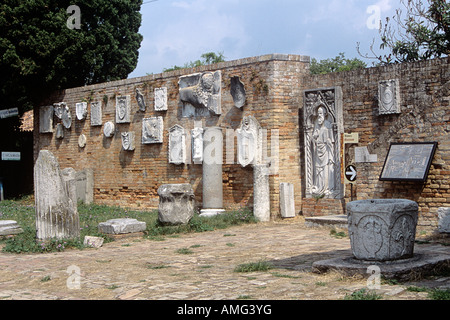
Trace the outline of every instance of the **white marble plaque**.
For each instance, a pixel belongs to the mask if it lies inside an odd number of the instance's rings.
[[[105,137],[110,138],[114,136],[115,132],[115,126],[113,122],[111,121],[107,121],[109,122],[106,122],[103,129],[104,135]]]
[[[72,124],[72,117],[71,113],[70,108],[66,105],[62,111],[62,117],[61,115],[62,122],[63,124],[66,129],[70,129]]]
[[[63,139],[64,137],[64,129],[62,124],[60,123],[59,122],[56,126],[56,138],[59,139]]]
[[[135,133],[133,132],[124,132],[121,134],[122,140],[122,144],[123,150],[128,151],[134,151],[135,149]]]
[[[142,144],[148,144],[163,143],[163,132],[164,130],[163,117],[158,116],[160,117],[144,118],[142,122]]]
[[[390,114],[396,114],[401,112],[400,107],[400,91],[398,78],[393,80],[385,80],[379,82],[378,94],[379,110],[379,115]]]
[[[258,164],[262,162],[262,146],[261,127],[257,121],[253,116],[246,116],[242,121],[240,128],[235,132],[237,132],[238,162],[241,166],[245,167],[249,165],[253,165]]]
[[[129,95],[125,95],[127,96],[116,96],[116,123],[130,123],[131,121],[131,99]]]
[[[182,164],[186,162],[186,134],[184,128],[178,125],[176,125],[169,129],[169,163],[178,165]]]
[[[355,163],[370,163],[375,162],[375,164],[378,160],[377,157],[377,154],[369,154],[368,148],[365,146],[363,147],[355,147]]]
[[[102,102],[100,101],[96,101],[98,102],[92,102],[91,104],[91,108],[90,113],[91,117],[90,122],[91,120],[91,126],[101,126],[102,124]]]
[[[53,106],[43,106],[39,108],[40,115],[39,113],[39,127],[40,133],[52,133],[53,131],[53,112],[54,114]]]
[[[81,121],[86,119],[87,115],[87,102],[79,102],[81,103],[76,103],[76,115],[77,119]]]
[[[165,87],[161,87],[163,88],[155,88],[155,111],[167,111],[168,109],[168,105],[167,88]]]
[[[61,120],[62,118],[63,111],[67,105],[65,102],[60,102],[58,103],[54,103],[53,105],[54,109],[54,113],[57,118]]]
[[[192,144],[191,142],[192,148],[192,159],[195,164],[198,164],[203,162],[203,132],[204,132],[203,128],[197,127],[192,130],[191,134],[192,138]]]
[[[86,146],[87,140],[86,136],[83,134],[82,133],[79,137],[78,142],[78,144],[80,148],[84,148]]]

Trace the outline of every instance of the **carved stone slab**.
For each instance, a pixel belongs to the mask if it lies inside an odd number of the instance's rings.
[[[81,121],[86,119],[87,115],[87,102],[79,102],[81,103],[76,103],[76,115],[77,119]]]
[[[101,126],[102,124],[102,102],[100,101],[96,101],[98,102],[92,102],[91,104],[91,108],[90,113],[91,117],[90,122],[91,122],[91,126]]]
[[[197,127],[191,131],[192,143],[191,142],[192,148],[192,159],[194,163],[198,164],[203,162],[203,132],[204,132],[203,128]]]
[[[146,106],[144,96],[141,92],[139,88],[136,88],[135,93],[136,91],[136,100],[138,104],[139,108],[140,111],[145,112],[146,108]]]
[[[121,135],[122,140],[122,144],[123,150],[128,151],[134,151],[135,149],[135,133],[133,132],[123,132]]]
[[[86,146],[87,140],[86,136],[83,134],[82,133],[79,137],[78,141],[78,145],[80,148],[84,148]]]
[[[243,118],[240,128],[237,131],[237,148],[238,162],[241,166],[245,167],[249,165],[253,165],[261,163],[262,159],[262,146],[261,127],[256,119],[252,116],[247,116]]]
[[[380,115],[387,114],[396,114],[401,112],[400,107],[400,88],[398,78],[393,80],[384,80],[379,82],[378,91],[379,113]]]
[[[234,103],[237,108],[242,108],[245,104],[246,98],[246,94],[245,87],[241,80],[240,80],[238,76],[236,76],[231,78],[231,87],[230,92],[233,98]]]
[[[56,126],[56,138],[59,139],[63,139],[64,137],[64,129],[62,124],[60,123],[59,122]]]
[[[186,136],[185,129],[179,125],[175,125],[169,129],[169,163],[178,165],[182,164],[186,162]]]
[[[63,110],[62,111],[62,117],[61,115],[62,122],[64,126],[66,129],[70,129],[72,124],[72,117],[70,109],[67,105],[65,105]]]
[[[67,105],[65,102],[60,102],[58,103],[54,103],[53,105],[54,109],[54,113],[57,118],[61,120],[62,118],[63,111]]]
[[[116,96],[116,123],[130,123],[131,121],[131,97],[128,95],[124,96]]]
[[[144,118],[142,122],[142,144],[146,144],[163,143],[163,134],[164,130],[163,117],[158,116],[160,117]]]
[[[158,188],[159,201],[158,214],[158,219],[160,223],[168,225],[179,225],[188,223],[194,215],[195,201],[193,187],[189,184],[165,184]]]
[[[154,91],[155,97],[155,111],[167,111],[168,109],[168,101],[167,88],[165,87],[161,87],[163,88],[155,88],[155,93]]]
[[[107,121],[104,126],[103,131],[105,137],[110,138],[114,136],[115,132],[115,126],[113,122],[111,121]]]
[[[183,105],[186,110],[184,110],[183,116],[200,115],[205,115],[203,108],[215,115],[220,115],[222,111],[221,110],[221,74],[220,70],[215,72],[207,72],[194,74],[180,77],[179,82],[179,88],[180,98],[183,103]],[[193,111],[190,107],[194,107]]]
[[[53,106],[41,106],[39,110],[40,113],[39,118],[39,132],[42,133],[52,133],[53,131],[53,112],[54,114]]]
[[[340,137],[343,132],[342,97],[342,92],[340,87],[311,90],[304,91],[304,120],[303,127],[304,133],[306,192],[307,197],[319,196],[329,198],[343,198],[343,186],[341,180],[340,152],[341,148],[340,141]]]

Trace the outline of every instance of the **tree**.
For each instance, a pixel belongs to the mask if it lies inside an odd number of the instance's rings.
[[[163,72],[167,72],[186,68],[192,68],[204,65],[208,65],[226,61],[225,60],[225,56],[224,58],[223,52],[216,53],[212,52],[208,52],[201,55],[201,60],[192,61],[188,63],[185,63],[183,67],[182,67],[175,65],[173,67],[169,68],[165,68],[164,67]]]
[[[335,72],[348,71],[361,68],[365,68],[367,66],[366,63],[356,58],[350,59],[345,58],[345,53],[340,53],[335,58],[322,60],[319,62],[313,57],[311,60],[310,70],[311,74],[325,74]]]
[[[445,0],[427,0],[428,5],[424,5],[421,0],[400,0],[406,12],[400,8],[396,10],[396,15],[391,18],[387,17],[384,25],[380,24],[380,34],[381,42],[380,49],[388,49],[390,52],[386,55],[378,55],[374,52],[372,43],[371,49],[373,56],[359,54],[365,57],[378,60],[382,64],[425,60],[449,55],[450,51],[450,3]],[[392,22],[396,23],[393,27]]]
[[[38,106],[45,97],[55,90],[126,78],[137,67],[138,51],[142,38],[138,32],[141,22],[140,8],[143,0],[76,0],[76,5],[81,15],[76,16],[76,11],[67,10],[75,1],[69,0],[3,0],[0,6],[0,85],[0,110],[9,107],[19,107],[20,114],[34,106]],[[72,18],[79,21],[79,28],[72,28],[69,23]]]

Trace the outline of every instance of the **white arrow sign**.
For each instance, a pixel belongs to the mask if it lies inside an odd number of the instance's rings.
[[[355,167],[351,166],[348,166],[345,173],[349,181],[355,181],[356,179],[357,171],[356,173]]]

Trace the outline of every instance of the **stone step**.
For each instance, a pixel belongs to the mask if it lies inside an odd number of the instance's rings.
[[[328,216],[308,217],[305,218],[305,225],[308,227],[334,227],[347,229],[348,225],[347,224],[347,215],[332,215]]]

